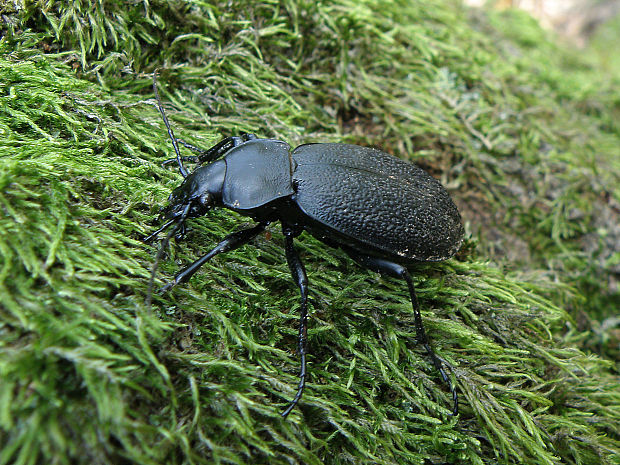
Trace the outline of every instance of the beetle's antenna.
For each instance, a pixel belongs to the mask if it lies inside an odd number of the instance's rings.
[[[182,163],[182,159],[178,145],[172,129],[165,114],[161,100],[158,91],[156,82],[156,78],[158,70],[156,69],[153,74],[153,88],[158,105],[158,108],[161,114],[174,148],[176,155],[180,173],[185,179],[188,175],[188,172],[184,167]]]

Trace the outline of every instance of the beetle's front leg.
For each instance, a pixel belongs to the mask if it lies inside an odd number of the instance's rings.
[[[184,156],[180,157],[181,161],[185,162],[196,163],[198,162],[198,157],[196,156]],[[167,165],[177,162],[177,158],[169,158],[171,159],[164,160],[161,164],[161,165],[164,169]],[[180,141],[182,140],[178,139],[176,140]]]
[[[193,151],[199,154],[198,156],[187,156],[181,157],[181,161],[189,161],[201,165],[205,163],[210,162],[220,157],[232,148],[238,146],[247,141],[257,139],[257,136],[253,134],[243,133],[239,136],[234,136],[225,138],[209,149],[205,150],[188,143],[179,138],[176,138],[176,142]],[[165,166],[174,162],[177,162],[177,158],[166,159],[161,166]]]
[[[294,398],[286,409],[281,413],[282,417],[286,418],[291,411],[296,406],[302,395],[305,387],[306,373],[307,324],[308,310],[307,302],[308,294],[308,281],[304,266],[297,252],[294,247],[293,240],[299,233],[288,227],[283,224],[283,231],[285,238],[285,249],[287,262],[294,280],[297,284],[300,290],[301,296],[301,309],[298,338],[298,349],[301,360],[298,389]]]
[[[227,236],[215,247],[207,253],[175,275],[174,279],[159,289],[159,293],[165,293],[177,284],[187,282],[198,270],[198,269],[217,254],[233,250],[245,244],[257,235],[262,232],[269,223],[264,222],[250,228],[235,232]]]

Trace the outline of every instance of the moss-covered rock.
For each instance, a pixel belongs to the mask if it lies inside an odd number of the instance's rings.
[[[1,10],[0,75],[0,463],[304,463],[370,463],[392,464],[463,463],[591,464],[620,463],[620,383],[618,379],[618,288],[620,193],[620,74],[616,64],[560,46],[522,12],[484,13],[448,0],[394,2],[384,1],[159,2],[5,2]],[[416,339],[410,303],[403,284],[360,269],[342,253],[304,235],[298,243],[309,275],[312,305],[308,386],[300,406],[284,421],[279,414],[295,392],[298,360],[295,353],[298,295],[287,268],[277,227],[248,246],[212,260],[190,283],[145,305],[155,250],[139,240],[157,226],[155,215],[180,177],[159,165],[172,151],[153,98],[150,75],[158,67],[160,91],[177,136],[205,148],[224,136],[249,131],[291,142],[340,141],[377,146],[421,165],[443,181],[462,211],[469,239],[459,256],[444,263],[412,267],[427,330],[437,353],[449,364],[462,401],[459,419],[450,418],[451,398]],[[227,211],[193,221],[186,241],[172,246],[159,271],[168,276],[246,220]]]

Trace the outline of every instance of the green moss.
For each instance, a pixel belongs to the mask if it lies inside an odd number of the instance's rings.
[[[121,2],[41,2],[5,7],[0,52],[0,396],[0,463],[452,463],[619,463],[620,401],[613,319],[617,312],[619,144],[617,73],[599,77],[599,62],[557,45],[527,17],[518,14],[473,12],[446,0],[401,2],[339,0],[331,2]],[[403,284],[360,269],[344,255],[305,235],[297,242],[309,275],[312,305],[308,388],[299,407],[286,422],[279,415],[294,394],[297,378],[296,344],[298,293],[290,278],[276,224],[271,238],[259,237],[251,245],[212,260],[186,285],[144,304],[155,250],[139,240],[157,226],[156,213],[179,178],[159,164],[170,155],[170,142],[153,100],[151,72],[160,68],[159,88],[176,135],[205,148],[226,135],[249,131],[291,142],[342,141],[378,146],[423,165],[447,185],[461,210],[470,236],[460,256],[444,263],[412,267],[427,330],[437,353],[447,361],[460,392],[461,415],[450,419],[451,398],[416,340],[410,304]],[[186,241],[173,245],[159,267],[163,280],[247,220],[223,210],[193,222]]]

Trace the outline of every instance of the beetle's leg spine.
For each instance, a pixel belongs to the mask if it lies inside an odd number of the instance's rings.
[[[300,290],[301,296],[301,311],[299,323],[298,344],[298,350],[300,355],[301,363],[298,388],[296,395],[287,408],[282,412],[281,417],[286,418],[301,398],[305,387],[306,377],[307,324],[308,314],[308,307],[307,303],[308,297],[308,282],[305,268],[297,252],[294,247],[293,238],[298,234],[291,229],[283,225],[283,231],[285,238],[285,249],[287,261],[293,278]]]

